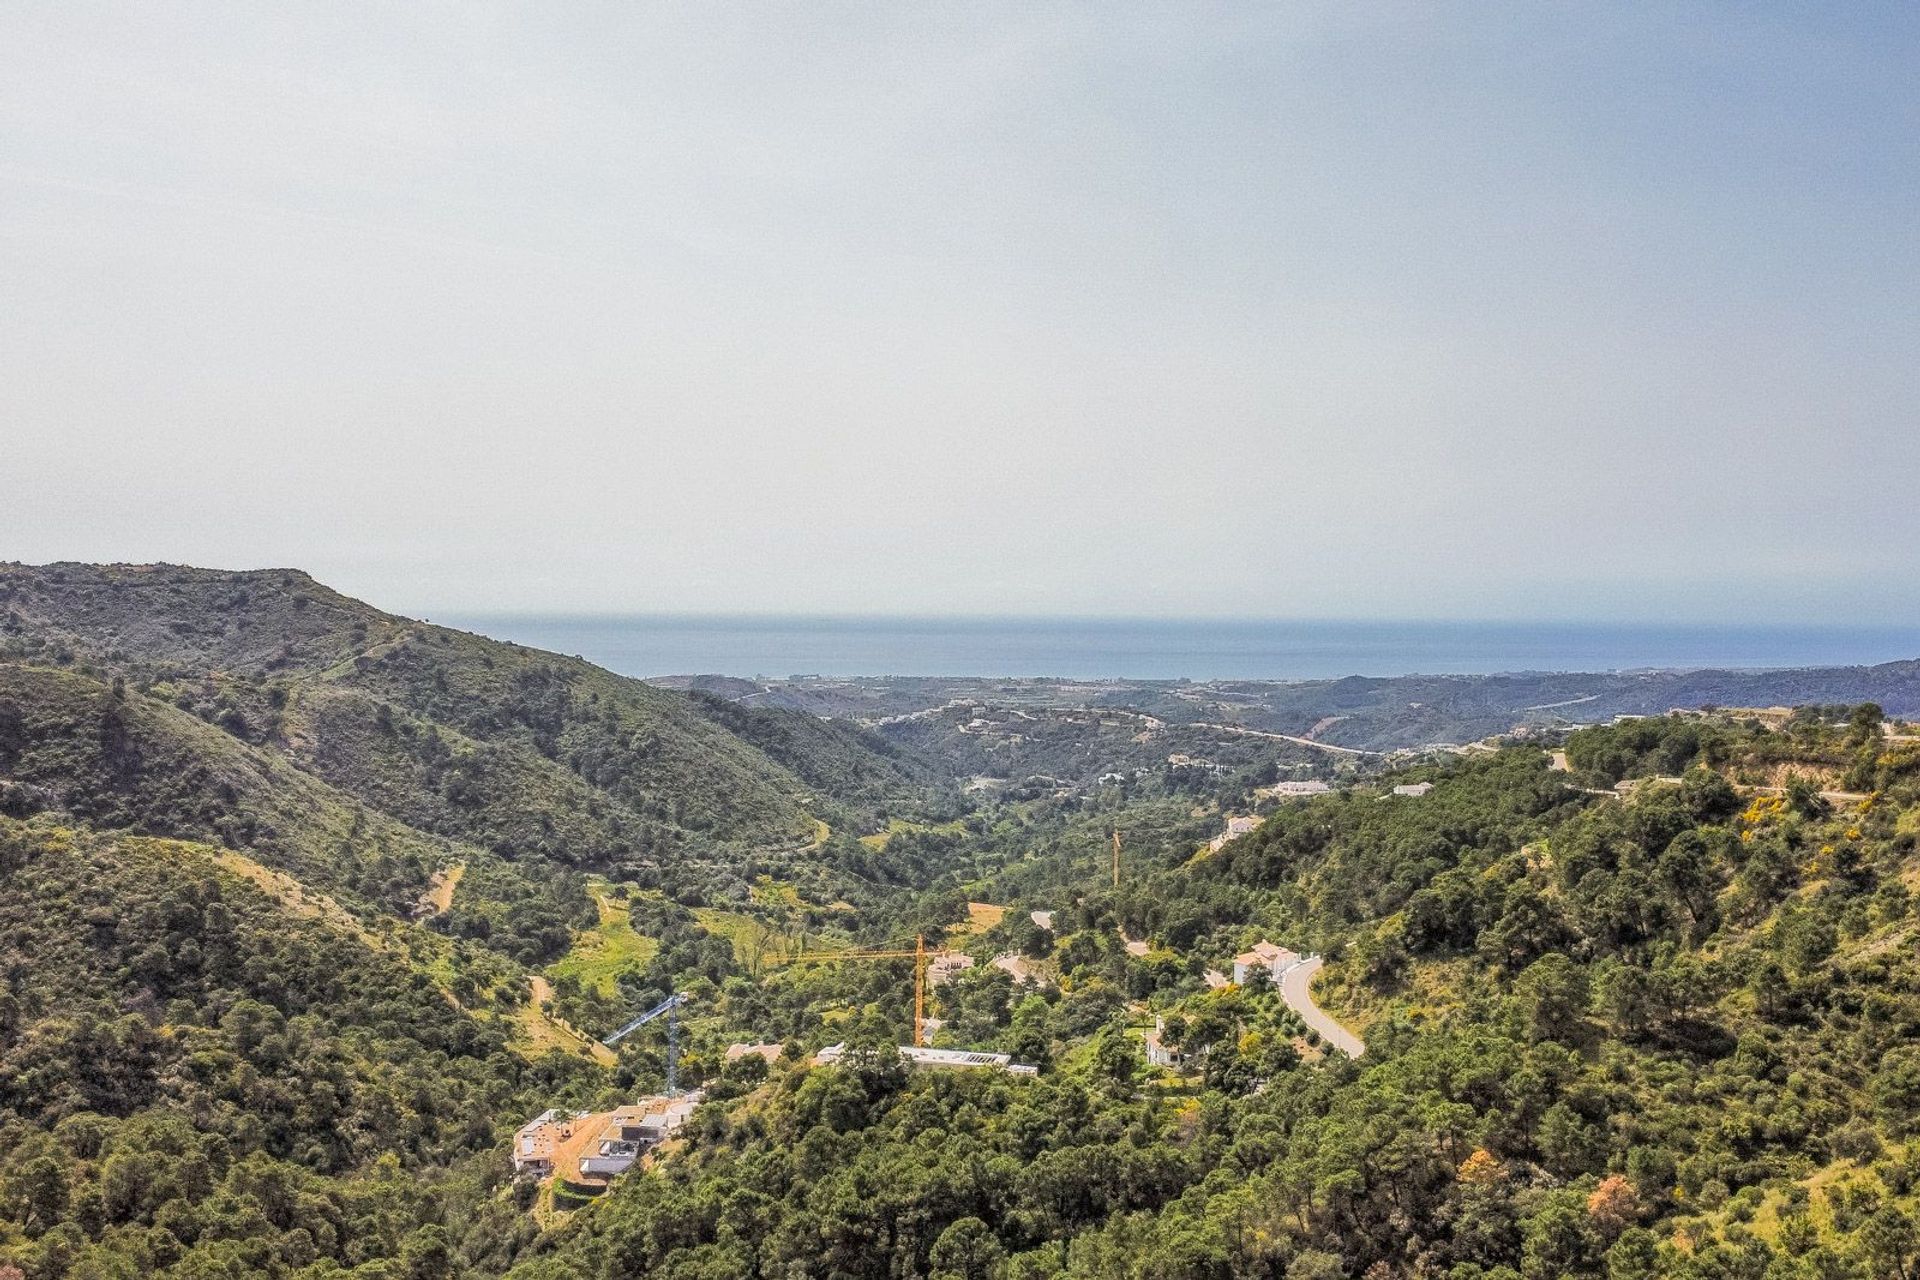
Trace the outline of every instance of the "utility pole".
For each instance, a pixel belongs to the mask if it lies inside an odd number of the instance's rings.
[[[1112,878],[1114,887],[1118,888],[1120,884],[1121,866],[1121,834],[1116,827],[1112,833],[1113,854],[1112,859]]]

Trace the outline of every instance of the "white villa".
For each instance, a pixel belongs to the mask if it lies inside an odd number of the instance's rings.
[[[1282,780],[1262,789],[1262,793],[1279,798],[1293,798],[1327,794],[1332,790],[1329,784],[1318,780]]]
[[[1156,1017],[1154,1029],[1145,1036],[1145,1054],[1149,1065],[1177,1071],[1183,1067],[1189,1055],[1183,1051],[1164,1044],[1164,1018]]]
[[[1249,950],[1234,957],[1233,982],[1240,985],[1246,981],[1248,974],[1256,970],[1265,970],[1277,985],[1283,973],[1305,958],[1290,949],[1263,940],[1257,943]]]
[[[957,951],[948,951],[935,954],[929,959],[927,967],[927,982],[930,987],[939,987],[951,981],[960,973],[973,967],[975,962],[969,954]]]

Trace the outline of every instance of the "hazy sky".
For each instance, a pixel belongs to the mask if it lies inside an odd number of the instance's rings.
[[[779,5],[94,5],[66,1],[0,7],[0,558],[170,560],[231,567],[294,565],[395,610],[625,609],[1920,621],[1920,5],[1784,4]]]

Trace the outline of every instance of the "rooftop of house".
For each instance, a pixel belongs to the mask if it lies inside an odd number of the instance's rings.
[[[1249,950],[1233,957],[1236,964],[1253,965],[1270,965],[1276,962],[1290,963],[1299,958],[1298,953],[1264,940],[1257,943]]]

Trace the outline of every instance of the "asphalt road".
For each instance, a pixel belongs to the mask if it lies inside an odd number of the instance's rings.
[[[1364,1043],[1315,1004],[1310,993],[1312,979],[1324,965],[1322,959],[1316,957],[1297,964],[1283,973],[1281,981],[1281,993],[1287,1005],[1298,1014],[1327,1043],[1356,1059],[1364,1055]]]

